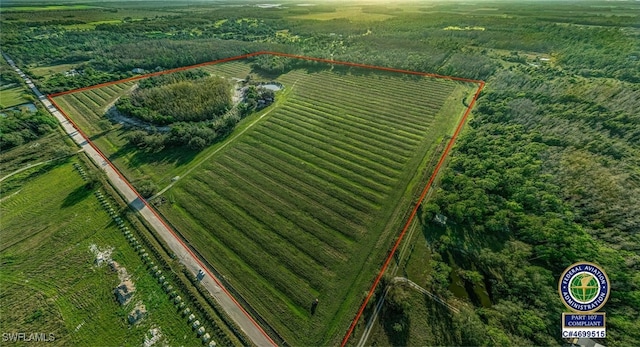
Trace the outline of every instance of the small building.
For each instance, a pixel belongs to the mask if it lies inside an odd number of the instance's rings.
[[[142,74],[146,71],[144,69],[140,68],[135,68],[131,70],[133,72],[131,73],[138,74]]]

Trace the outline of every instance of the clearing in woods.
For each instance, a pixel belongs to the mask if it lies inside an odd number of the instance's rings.
[[[284,85],[274,105],[243,120],[227,139],[195,154],[180,148],[152,154],[127,146],[124,139],[127,131],[122,126],[108,127],[104,125],[104,109],[135,84],[130,82],[58,96],[54,99],[131,181],[146,177],[161,187],[169,185],[171,177],[190,172],[162,195],[166,202],[158,207],[161,213],[213,267],[226,276],[232,286],[292,345],[338,345],[378,269],[433,168],[426,165],[441,154],[442,144],[453,132],[466,108],[462,100],[472,96],[477,86],[471,83],[439,78],[318,63],[308,68],[295,68],[277,75],[263,76],[244,60],[205,66],[207,71],[220,76],[243,78],[252,71],[261,80],[276,80]],[[320,302],[315,313],[310,310],[315,298]],[[232,142],[217,151],[227,140]]]

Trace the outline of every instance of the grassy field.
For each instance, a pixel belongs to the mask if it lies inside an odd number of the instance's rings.
[[[12,87],[0,90],[0,108],[7,108],[19,105],[25,103],[31,101],[25,98],[25,90],[20,86]]]
[[[41,78],[46,79],[53,75],[57,73],[63,73],[72,69],[76,68],[80,63],[73,63],[71,64],[62,64],[47,66],[34,66],[29,68],[30,73],[36,78]]]
[[[329,72],[314,74],[295,71],[278,78],[286,85],[295,86],[287,102],[224,153],[170,190],[167,195],[174,204],[161,209],[216,265],[237,279],[236,284],[292,343],[313,344],[335,343],[361,298],[361,294],[409,205],[410,186],[421,163],[457,119],[453,113],[437,113],[448,97],[456,91],[457,84],[441,80],[424,79],[418,80],[376,75],[341,75]],[[310,303],[317,296],[322,304],[314,316],[310,311]],[[416,95],[429,95],[426,99],[413,101]]]
[[[424,159],[458,118],[455,113],[438,113],[445,100],[456,91],[456,83],[429,79],[415,80],[386,76],[342,76],[328,72],[313,74],[295,71],[279,78],[285,85],[295,86],[287,102],[222,154],[168,191],[167,197],[175,203],[160,210],[217,266],[235,279],[234,283],[283,335],[295,344],[335,344],[346,326],[381,258],[409,206],[412,180]],[[310,304],[316,296],[322,303],[314,316],[310,311]],[[415,100],[415,95],[428,95],[426,99]]]
[[[24,184],[16,194],[2,199],[2,223],[0,230],[0,281],[2,289],[0,312],[0,329],[4,332],[38,332],[55,334],[55,342],[51,345],[102,345],[107,342],[120,345],[140,345],[151,328],[159,328],[162,334],[161,341],[171,345],[198,344],[197,338],[179,314],[161,287],[148,271],[144,264],[91,191],[85,188],[85,183],[72,165],[73,159],[53,168],[48,172]],[[121,306],[116,302],[113,291],[119,282],[117,274],[106,265],[98,266],[94,263],[95,257],[90,248],[94,244],[101,250],[113,247],[112,258],[126,268],[138,289],[129,305]],[[148,316],[134,326],[129,326],[127,316],[139,300],[147,306]]]
[[[151,155],[124,146],[124,130],[117,127],[106,132],[98,125],[105,103],[131,86],[119,85],[59,97],[55,99],[133,181],[146,176],[160,186],[167,185],[172,177],[190,173],[164,194],[169,202],[159,209],[183,234],[290,343],[308,345],[335,344],[350,320],[391,241],[397,232],[424,176],[423,168],[437,154],[435,148],[453,129],[464,109],[461,100],[472,92],[474,86],[441,79],[419,78],[360,70],[320,71],[293,70],[275,78],[286,86],[278,103],[263,120],[255,121],[261,114],[245,119],[228,139],[196,155],[180,159],[181,150]],[[243,78],[251,70],[247,64],[236,62],[206,67],[211,73]],[[310,306],[315,297],[321,302],[315,315],[310,312]]]
[[[29,11],[49,11],[72,10],[76,10],[97,9],[101,7],[86,5],[78,4],[76,5],[57,5],[35,6],[14,6],[6,7],[2,9],[3,12],[7,12],[22,11],[20,12]]]
[[[308,14],[291,16],[290,18],[297,19],[327,20],[342,19],[347,19],[351,21],[363,22],[380,21],[395,17],[391,15],[380,13],[375,13],[363,12],[363,8],[358,6],[351,7],[338,7],[335,11],[327,12],[314,12]],[[313,7],[310,9],[313,11]]]

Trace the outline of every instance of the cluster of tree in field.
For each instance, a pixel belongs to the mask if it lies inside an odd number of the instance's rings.
[[[171,126],[169,131],[157,131],[157,127],[150,130],[137,130],[130,132],[127,136],[132,144],[150,151],[157,152],[166,147],[177,146],[187,146],[194,149],[201,149],[229,133],[241,117],[235,112],[229,112],[232,107],[232,86],[229,81],[219,77],[211,76],[203,70],[192,70],[151,77],[140,82],[137,89],[130,95],[121,97],[115,105],[118,112],[122,115],[140,120],[153,126]]]
[[[275,101],[275,91],[262,87],[258,84],[253,83],[249,83],[243,93],[243,98],[242,102],[239,106],[239,111],[241,115],[245,115],[250,113],[258,109],[265,107],[269,105]]]
[[[0,118],[0,149],[6,150],[36,139],[52,131],[56,128],[57,122],[54,117],[44,110],[39,108],[35,113],[25,111],[5,110]]]
[[[193,81],[181,81],[149,88],[138,87],[130,96],[123,96],[116,104],[118,111],[126,116],[133,117],[154,125],[161,126],[179,122],[196,122],[216,119],[230,109],[232,105],[231,99],[232,87],[227,80],[217,77],[204,77]]]
[[[494,304],[490,307],[477,306],[467,329],[474,330],[462,344],[479,345],[486,341],[495,341],[497,345],[555,345],[560,336],[558,320],[563,310],[557,291],[557,280],[564,269],[573,262],[587,260],[603,265],[614,287],[605,309],[608,319],[608,343],[624,345],[640,344],[640,329],[634,323],[640,314],[640,277],[632,275],[640,272],[640,240],[636,232],[640,226],[640,213],[636,207],[640,204],[637,170],[640,166],[640,120],[633,110],[640,107],[638,87],[620,82],[596,82],[568,76],[557,76],[554,71],[521,69],[499,72],[490,82],[479,101],[469,132],[460,138],[435,198],[423,206],[423,220],[434,250],[433,266],[440,274],[432,278],[432,289],[444,296],[449,296],[450,271],[455,271],[468,285],[486,287]],[[438,213],[447,217],[446,228],[433,220]],[[460,268],[455,269],[449,264],[450,254]],[[596,95],[606,90],[610,97]]]
[[[186,147],[195,150],[200,150],[228,135],[234,128],[237,123],[241,118],[239,114],[235,112],[229,112],[214,120],[198,122],[177,122],[172,124],[168,132],[164,132],[153,129],[149,130],[144,130],[140,129],[131,131],[127,133],[127,137],[130,143],[146,151],[153,152],[158,152],[170,147]]]
[[[254,81],[250,74],[245,81],[240,101],[234,106],[232,102],[232,85],[228,80],[210,75],[202,69],[191,70],[156,76],[140,81],[136,90],[130,95],[121,97],[115,104],[117,111],[122,115],[140,120],[150,125],[147,130],[139,129],[129,132],[127,136],[131,144],[152,152],[158,152],[165,148],[183,146],[196,150],[202,149],[229,134],[239,120],[258,109],[265,107],[275,101],[275,92],[260,86],[260,82]],[[162,126],[169,126],[168,130],[162,130]]]

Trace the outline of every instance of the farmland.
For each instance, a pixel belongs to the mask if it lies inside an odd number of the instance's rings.
[[[483,80],[486,84],[467,123],[450,152],[389,268],[429,291],[461,311],[457,314],[403,283],[381,281],[376,288],[391,290],[366,345],[564,345],[558,321],[564,308],[557,293],[557,280],[567,266],[577,261],[590,261],[606,269],[613,289],[607,303],[607,346],[640,346],[640,245],[640,45],[639,34],[640,2],[628,1],[527,1],[355,2],[267,6],[252,2],[152,1],[117,2],[68,1],[64,4],[31,0],[6,0],[0,10],[2,50],[47,94],[133,77],[136,67],[149,72],[176,68],[257,51],[272,51]],[[111,100],[127,93],[135,84],[117,85],[56,98],[134,185],[163,193],[151,201],[227,279],[274,327],[293,345],[336,344],[353,315],[399,228],[381,226],[389,214],[401,219],[420,178],[429,176],[451,125],[431,119],[417,146],[413,124],[395,121],[407,108],[428,99],[418,93],[397,108],[378,94],[382,84],[391,95],[413,83],[380,82],[392,76],[305,65],[304,70],[274,69],[266,77],[242,61],[205,67],[210,73],[243,78],[250,73],[258,80],[277,80],[285,85],[273,105],[246,117],[224,139],[200,149],[175,146],[156,151],[129,144],[132,131],[101,116]],[[6,225],[4,203],[27,193],[25,182],[46,176],[48,185],[60,182],[48,172],[84,154],[65,150],[59,135],[39,132],[29,115],[2,119],[14,132],[0,131],[1,146],[0,169],[3,177],[32,163],[46,162],[1,181],[2,225]],[[2,72],[2,105],[12,89],[13,104],[33,99],[18,90],[23,81]],[[440,111],[454,115],[466,93],[456,86]],[[358,342],[371,312],[368,305],[347,344]],[[67,208],[44,209],[39,215],[57,221],[58,215],[72,218]],[[2,281],[2,306],[29,290],[4,292],[9,282]],[[68,243],[54,243],[62,253],[77,243],[72,237]],[[331,76],[350,82],[354,92],[332,81]],[[412,180],[406,178],[419,155],[423,155]],[[314,296],[320,299],[315,316],[308,312]],[[67,268],[60,266],[58,279],[64,284]],[[61,340],[60,344],[80,344],[86,340]],[[24,204],[36,207],[40,199],[28,199]],[[11,322],[11,328],[32,327]],[[383,115],[393,108],[395,119]],[[63,74],[74,67],[80,74]],[[28,273],[15,266],[12,273]],[[358,77],[370,82],[358,86]]]
[[[180,165],[162,160],[141,165],[133,159],[142,155],[132,150],[127,158],[119,155],[117,138],[127,131],[116,127],[105,132],[99,125],[105,106],[132,85],[126,83],[57,97],[56,101],[116,164],[132,181],[151,176],[157,185],[168,185],[169,178],[191,172],[163,194],[166,202],[159,210],[215,268],[227,276],[234,288],[292,344],[335,344],[345,328],[402,222],[425,175],[426,164],[439,155],[439,145],[453,130],[465,108],[461,101],[475,92],[475,85],[448,80],[340,67],[332,71],[328,65],[312,70],[295,69],[276,76],[262,76],[256,71],[258,78],[273,78],[285,86],[279,103],[259,115],[268,114],[262,119],[249,117],[240,123],[238,131],[248,130],[235,139],[232,132],[229,146],[222,148],[225,142],[213,146]],[[251,71],[250,65],[241,61],[208,66],[207,71],[222,76],[242,78]],[[315,297],[322,303],[314,314],[309,309]],[[208,161],[199,160],[203,155],[213,155]]]

